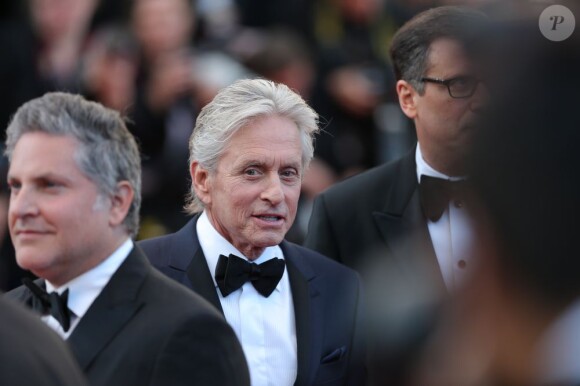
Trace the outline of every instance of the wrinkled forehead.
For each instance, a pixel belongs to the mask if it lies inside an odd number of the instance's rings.
[[[297,160],[301,163],[304,156],[303,136],[301,130],[299,130],[295,122],[287,118],[276,115],[260,117],[251,121],[237,130],[227,141],[220,159],[227,157],[231,159],[234,156],[240,159],[249,159],[253,158],[263,160],[263,163],[274,162],[288,163]]]

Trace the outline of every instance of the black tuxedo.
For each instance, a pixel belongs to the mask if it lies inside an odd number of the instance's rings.
[[[376,263],[370,259],[383,258],[388,259],[405,275],[411,280],[417,279],[417,274],[428,275],[437,288],[444,291],[444,285],[427,226],[427,221],[421,210],[415,160],[415,149],[405,156],[390,163],[376,167],[335,185],[318,196],[315,201],[305,242],[305,246],[332,258],[352,268],[359,269]]]
[[[337,184],[321,194],[315,200],[305,245],[361,272],[369,299],[367,308],[369,324],[366,329],[373,344],[369,349],[372,358],[370,366],[374,382],[403,385],[412,376],[414,363],[437,320],[440,301],[447,292],[430,237],[426,219],[421,211],[414,149],[409,154],[393,162],[376,167]]]
[[[298,370],[295,385],[302,386],[323,384],[328,386],[335,385],[364,385],[364,370],[362,366],[362,347],[355,332],[358,328],[360,285],[358,277],[355,272],[334,262],[319,254],[284,240],[280,245],[286,261],[295,310],[298,359]],[[196,227],[198,215],[176,233],[138,243],[147,254],[154,266],[170,277],[196,291],[223,313],[213,280],[197,236]]]
[[[70,351],[62,339],[39,320],[37,316],[7,299],[0,298],[0,316],[2,320],[3,327],[0,331],[0,384],[7,386],[83,386],[88,384]]]
[[[153,269],[139,248],[135,247],[113,276],[82,318],[67,341],[92,385],[112,386],[147,385],[167,386],[172,385],[249,385],[249,375],[243,353],[235,334],[227,323],[207,302]],[[33,300],[30,290],[25,287],[19,287],[6,295],[30,306]]]

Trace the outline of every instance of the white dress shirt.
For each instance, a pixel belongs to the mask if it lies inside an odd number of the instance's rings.
[[[211,224],[205,211],[203,212],[196,224],[198,238],[212,276],[225,317],[240,341],[248,363],[252,386],[290,386],[294,384],[297,373],[297,349],[293,300],[286,268],[276,288],[270,296],[266,298],[257,291],[249,281],[240,288],[224,298],[219,290],[214,276],[216,267],[220,254],[227,256],[234,254],[244,259],[249,260],[222,236]],[[259,258],[252,262],[260,264],[275,257],[285,259],[279,246],[267,247]]]
[[[109,281],[112,276],[130,253],[133,247],[132,239],[128,238],[113,254],[96,266],[59,287],[56,287],[46,280],[46,291],[49,293],[55,291],[61,295],[67,288],[69,290],[68,301],[68,307],[71,311],[71,322],[69,330],[65,332],[59,322],[51,315],[42,316],[41,318],[45,323],[59,334],[63,339],[67,339],[72,333],[93,302],[98,296]]]
[[[450,291],[456,290],[466,278],[473,263],[471,249],[473,245],[473,226],[466,212],[464,202],[456,201],[449,204],[439,221],[434,222],[428,219],[427,223],[430,236],[446,287]],[[421,175],[424,175],[454,181],[465,179],[465,177],[450,177],[432,168],[423,158],[419,143],[416,149],[417,178],[420,183]]]

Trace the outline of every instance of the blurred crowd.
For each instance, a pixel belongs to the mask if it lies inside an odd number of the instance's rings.
[[[313,198],[335,182],[379,164],[398,158],[416,143],[412,124],[399,110],[388,55],[390,38],[400,25],[424,9],[458,1],[400,0],[267,0],[123,0],[14,0],[1,2],[0,11],[0,80],[4,90],[0,97],[0,127],[6,127],[12,114],[24,102],[54,90],[78,93],[123,113],[139,142],[143,157],[143,198],[140,239],[176,231],[188,220],[181,207],[189,185],[187,163],[189,139],[198,111],[222,88],[241,78],[261,77],[287,84],[302,95],[319,114],[322,131],[316,142],[316,157],[304,181],[299,212],[288,239],[301,243],[305,236]],[[9,289],[15,285],[13,251],[4,225],[0,224],[2,244],[0,288]],[[500,2],[478,1],[473,6],[491,7]],[[0,205],[5,211],[7,190],[3,185]],[[0,173],[5,174],[6,166],[4,160]]]
[[[261,77],[287,85],[301,95],[320,116],[321,132],[315,143],[315,157],[304,179],[296,219],[286,238],[300,244],[304,243],[315,198],[336,183],[371,168],[401,158],[418,143],[413,122],[401,111],[388,49],[395,31],[420,12],[439,5],[468,5],[496,18],[524,16],[530,9],[528,0],[27,0],[11,0],[0,4],[0,85],[0,125],[4,128],[20,104],[54,90],[79,93],[123,114],[142,151],[143,177],[140,240],[179,230],[190,218],[182,208],[191,183],[188,167],[188,143],[198,112],[223,88],[239,79]],[[453,302],[442,302],[428,278],[407,282],[396,268],[373,265],[362,275],[370,284],[369,298],[375,309],[376,346],[390,349],[379,353],[379,374],[401,374],[400,385],[531,385],[536,378],[532,349],[556,319],[572,310],[574,323],[579,320],[575,228],[580,210],[577,199],[580,188],[573,176],[580,164],[575,147],[578,139],[576,114],[578,77],[572,77],[578,63],[577,39],[558,48],[542,40],[535,58],[525,46],[530,30],[520,40],[515,39],[478,64],[483,68],[493,68],[500,95],[480,123],[490,130],[480,130],[469,165],[479,205],[469,209],[475,214],[477,273],[468,275],[469,284],[453,294]],[[6,222],[8,190],[5,183],[7,160],[0,161],[0,291],[15,288],[26,273],[17,268]],[[563,357],[576,359],[580,338],[574,325],[559,344],[541,350],[553,362],[567,363]],[[399,245],[405,245],[407,235],[397,233]],[[382,258],[385,250],[372,251],[368,254]],[[348,229],[340,237],[356,239]],[[515,33],[503,31],[496,40]],[[443,80],[424,78],[434,84]],[[353,226],[348,217],[342,224]],[[563,67],[562,75],[553,69]]]

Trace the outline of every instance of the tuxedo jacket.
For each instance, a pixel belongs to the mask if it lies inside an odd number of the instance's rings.
[[[280,244],[286,263],[295,311],[298,360],[296,386],[319,385],[364,385],[363,348],[357,332],[360,326],[359,313],[360,282],[355,272],[317,253],[286,241]],[[155,267],[170,277],[192,289],[210,302],[223,314],[217,291],[197,236],[196,225],[199,215],[190,220],[179,232],[157,238],[143,241],[139,243]]]
[[[0,316],[4,327],[0,329],[0,384],[8,386],[84,386],[88,384],[82,372],[68,348],[59,336],[39,320],[38,316],[26,310],[22,306],[4,298],[0,298]]]
[[[350,267],[360,270],[375,266],[383,259],[409,280],[413,281],[419,278],[430,280],[436,290],[445,291],[445,287],[430,237],[426,219],[421,210],[415,160],[415,148],[405,156],[395,161],[374,168],[336,184],[318,196],[315,200],[304,245]]]
[[[221,315],[207,302],[182,286],[168,279],[151,266],[139,248],[135,247],[115,273],[75,328],[67,341],[80,366],[93,386],[117,386],[226,385],[249,386],[249,374],[242,349],[233,331]],[[30,306],[36,301],[29,289],[22,285],[6,295]]]
[[[369,358],[368,366],[372,383],[404,385],[413,375],[413,367],[438,319],[441,302],[446,298],[447,292],[430,237],[426,220],[421,209],[415,158],[415,148],[405,156],[395,161],[374,168],[336,184],[318,196],[314,203],[305,245],[360,272],[365,284],[367,321],[366,331],[369,336]]]

